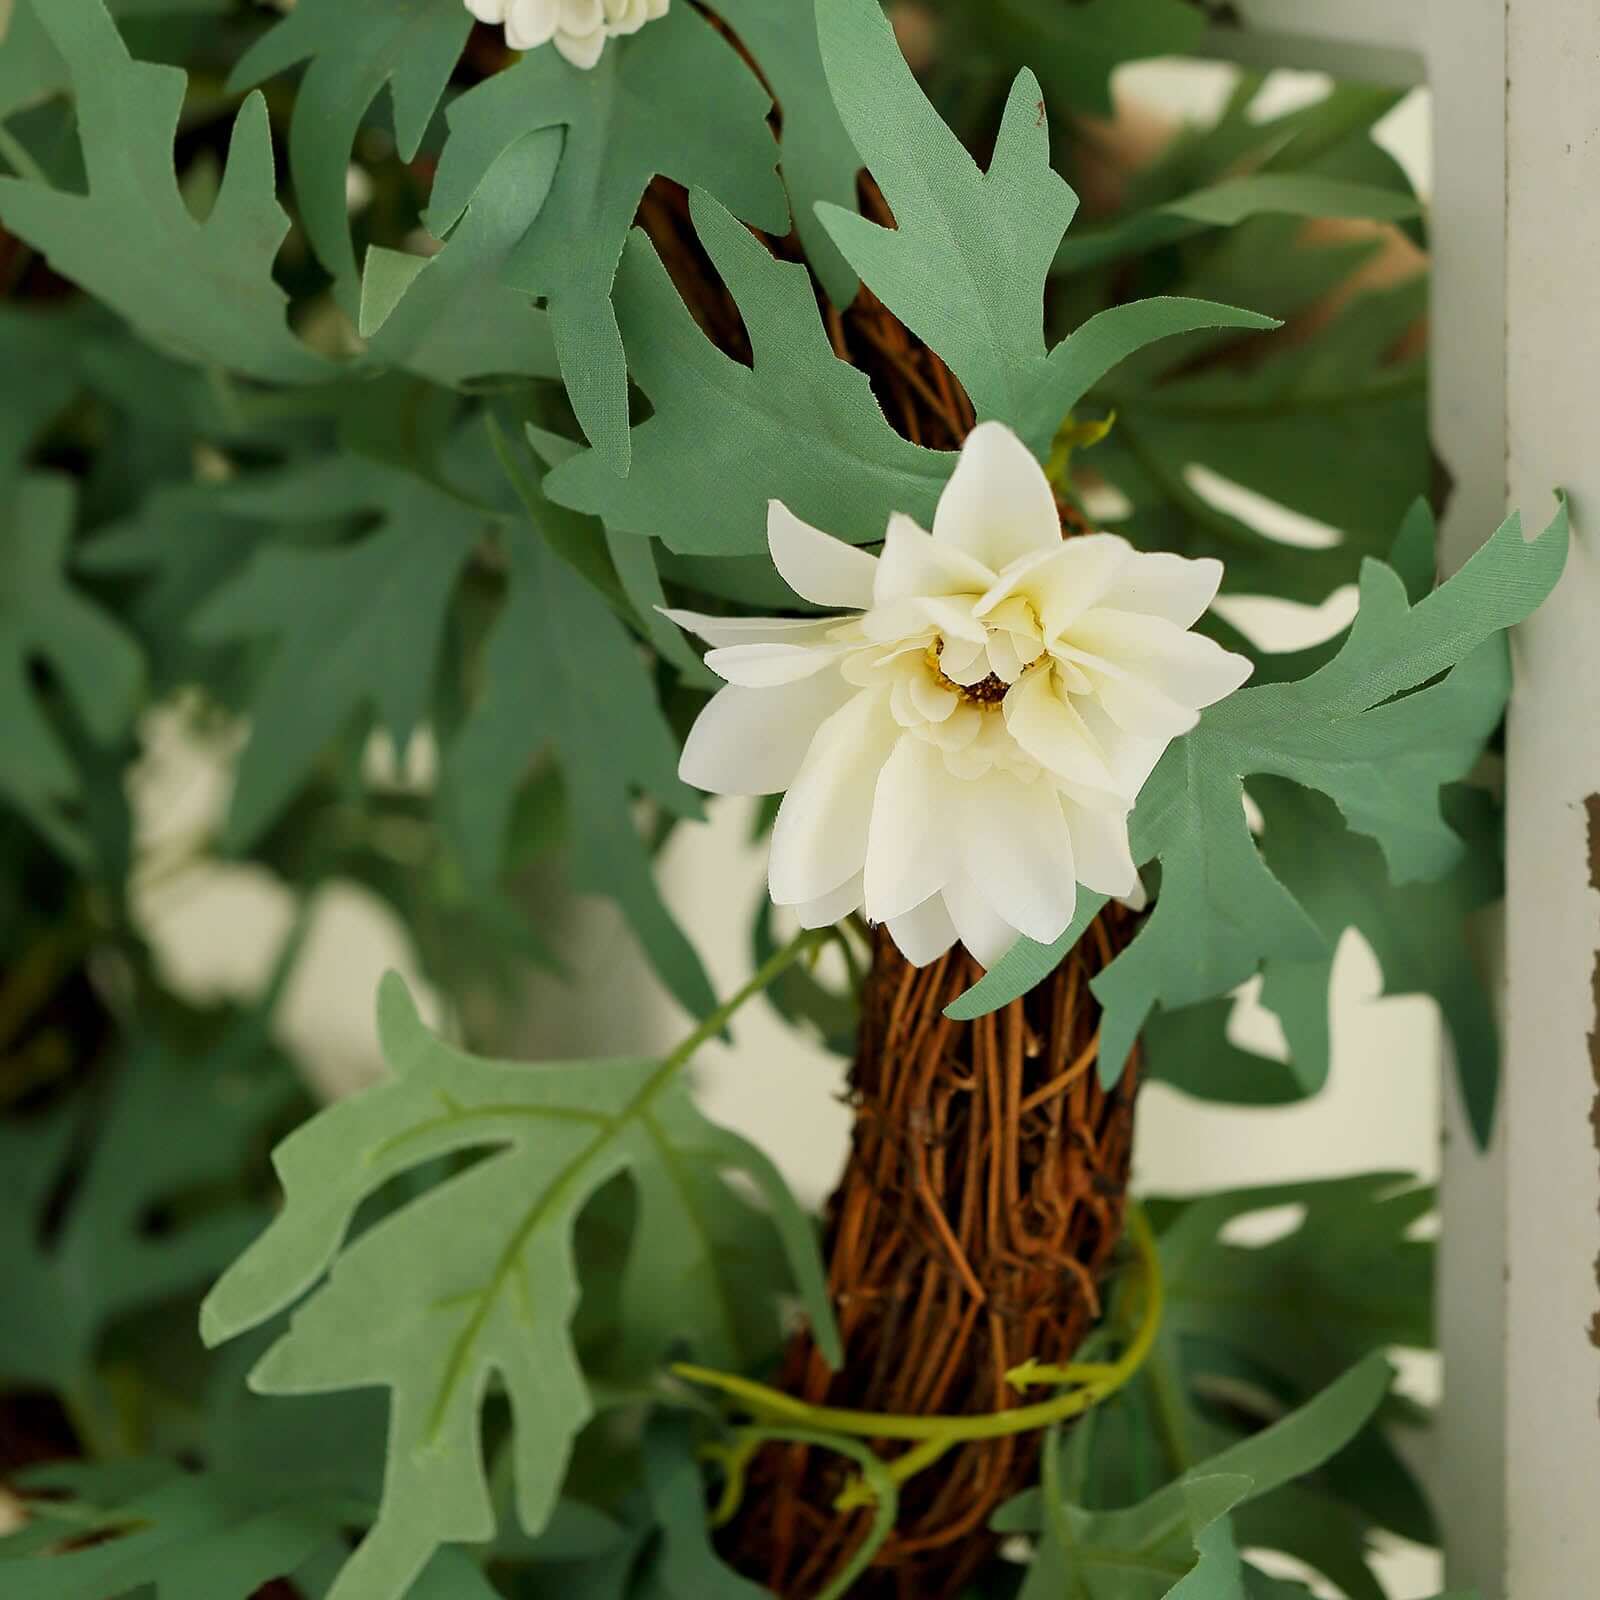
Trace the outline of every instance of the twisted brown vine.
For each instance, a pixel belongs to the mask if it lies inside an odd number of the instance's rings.
[[[850,1091],[857,1118],[849,1164],[829,1207],[826,1244],[830,1284],[847,1351],[843,1368],[831,1374],[806,1334],[792,1341],[777,1385],[808,1403],[911,1414],[992,1412],[1023,1402],[1004,1375],[1026,1359],[1066,1363],[1101,1310],[1100,1280],[1122,1234],[1138,1059],[1109,1094],[1097,1080],[1099,1010],[1087,983],[1132,937],[1135,915],[1111,905],[1043,986],[976,1023],[952,1023],[942,1012],[982,971],[959,947],[924,970],[912,968],[881,931],[876,937]],[[1038,1440],[1026,1434],[963,1447],[903,1490],[898,1526],[853,1594],[927,1600],[954,1593],[991,1552],[990,1513],[1033,1478]],[[871,1510],[834,1508],[851,1464],[809,1445],[769,1444],[752,1462],[740,1513],[722,1540],[730,1560],[782,1596],[808,1600],[836,1576],[869,1533]],[[915,443],[954,450],[974,424],[972,405],[949,369],[865,289],[843,313],[817,295],[836,355],[867,372],[887,416]],[[647,194],[639,216],[686,302],[712,340],[735,359],[750,359],[741,316],[696,241],[682,191],[659,179]],[[887,226],[893,220],[877,188],[862,180],[862,210]],[[1084,530],[1082,515],[1060,500],[1064,536]],[[780,256],[798,258],[792,241],[767,241]]]

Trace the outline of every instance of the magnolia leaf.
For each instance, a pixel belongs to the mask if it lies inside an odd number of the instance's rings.
[[[0,503],[0,795],[17,807],[66,855],[81,862],[87,847],[79,827],[60,807],[80,795],[80,779],[35,683],[33,662],[44,661],[94,742],[107,746],[128,728],[144,687],[144,666],[139,648],[121,624],[75,592],[65,576],[75,508],[75,489],[67,478],[41,474],[23,477]]]
[[[795,227],[813,269],[833,304],[842,310],[854,300],[859,286],[855,274],[839,252],[817,215],[818,201],[854,209],[860,157],[834,106],[822,65],[814,4],[807,0],[775,5],[769,0],[716,0],[715,10],[731,25],[774,92],[781,120],[780,168],[789,197]]]
[[[546,128],[512,143],[489,167],[444,249],[430,258],[374,247],[367,252],[358,316],[360,333],[368,342],[368,362],[403,367],[442,384],[459,385],[473,378],[505,374],[550,378],[560,375],[546,315],[527,296],[499,281],[506,264],[554,180],[563,148],[560,130]]]
[[[285,1188],[285,1207],[267,1231],[218,1283],[202,1309],[202,1335],[213,1345],[267,1320],[316,1286],[251,1378],[263,1393],[306,1394],[380,1385],[391,1390],[390,1448],[383,1499],[376,1522],[330,1591],[329,1600],[398,1600],[439,1545],[489,1539],[496,1519],[483,1466],[480,1409],[492,1378],[502,1383],[512,1406],[517,1515],[526,1532],[537,1533],[553,1513],[574,1436],[596,1408],[567,1329],[579,1295],[572,1232],[585,1202],[619,1173],[642,1185],[637,1229],[624,1274],[652,1271],[663,1254],[685,1264],[677,1295],[694,1297],[720,1266],[687,1248],[700,1226],[676,1172],[735,1170],[754,1183],[767,1202],[825,1350],[838,1359],[838,1344],[812,1231],[766,1157],[742,1139],[706,1121],[692,1105],[674,1058],[524,1065],[486,1061],[446,1046],[423,1027],[402,981],[391,974],[379,994],[379,1034],[394,1077],[324,1111],[281,1145],[274,1158]],[[358,1205],[390,1180],[437,1157],[467,1149],[489,1152],[345,1244]],[[712,1325],[698,1352],[708,1362],[738,1362]]]
[[[1509,659],[1503,631],[1532,613],[1561,577],[1568,546],[1568,515],[1563,501],[1543,535],[1528,541],[1512,516],[1457,574],[1413,607],[1394,569],[1370,558],[1362,567],[1360,611],[1338,656],[1303,681],[1245,688],[1202,714],[1199,727],[1170,746],[1139,799],[1131,834],[1135,860],[1161,859],[1162,881],[1155,907],[1138,937],[1091,985],[1104,1010],[1101,1069],[1116,1074],[1151,1007],[1189,1005],[1234,988],[1269,955],[1310,961],[1324,956],[1327,938],[1262,860],[1244,819],[1242,778],[1269,773],[1318,790],[1335,800],[1349,828],[1376,840],[1396,884],[1439,878],[1461,859],[1462,842],[1439,814],[1439,790],[1467,773],[1500,720],[1509,686]]]
[[[595,68],[576,69],[554,50],[540,49],[460,97],[448,111],[451,133],[441,158],[427,221],[432,233],[444,237],[479,188],[484,175],[509,147],[538,129],[564,128],[564,149],[552,188],[512,253],[503,275],[510,287],[544,298],[568,395],[584,431],[611,469],[624,473],[630,464],[626,362],[611,295],[619,259],[640,198],[655,174],[712,190],[746,221],[771,231],[784,232],[789,211],[775,171],[776,146],[765,123],[771,100],[736,51],[693,6],[680,4],[633,36],[611,41]]]
[[[203,1067],[152,1043],[133,1048],[116,1067],[91,1156],[62,1222],[47,1235],[45,1223],[92,1101],[78,1096],[51,1113],[46,1121],[0,1124],[0,1172],[5,1173],[6,1203],[0,1210],[0,1255],[5,1262],[9,1289],[0,1302],[0,1376],[12,1384],[51,1385],[83,1395],[98,1342],[114,1320],[202,1285],[249,1240],[259,1223],[259,1211],[236,1200],[182,1215],[163,1231],[151,1231],[147,1221],[157,1207],[212,1186],[235,1186],[267,1119],[284,1107],[285,1082],[261,1073],[232,1045]]]
[[[235,123],[227,167],[207,220],[196,222],[178,188],[172,145],[184,99],[185,76],[180,70],[133,61],[102,0],[50,0],[38,19],[72,70],[89,193],[73,194],[16,178],[0,179],[0,222],[45,255],[53,268],[126,317],[145,338],[191,361],[263,379],[297,382],[319,381],[335,371],[297,340],[285,324],[286,297],[272,279],[272,264],[290,223],[278,204],[266,103],[258,94],[248,97]]]
[[[890,21],[871,0],[817,0],[822,55],[840,116],[889,202],[897,226],[888,229],[827,204],[818,213],[841,251],[883,302],[950,365],[982,418],[997,418],[1012,426],[1042,456],[1064,415],[1110,367],[1151,341],[1200,328],[1269,329],[1275,320],[1216,304],[1161,298],[1112,308],[1092,318],[1053,350],[1046,348],[1043,325],[1045,280],[1077,201],[1051,165],[1049,131],[1037,80],[1024,70],[1013,86],[985,174],[927,100],[900,52]]]
[[[636,232],[629,240],[617,282],[617,306],[628,343],[634,378],[656,409],[634,432],[633,465],[625,480],[614,476],[598,452],[588,451],[559,466],[548,479],[548,493],[560,503],[602,517],[609,529],[658,536],[671,550],[718,556],[758,556],[770,573],[765,534],[768,499],[779,499],[803,519],[857,544],[881,540],[891,512],[902,510],[929,524],[956,455],[923,449],[893,432],[878,405],[866,374],[838,359],[829,343],[805,268],[778,260],[710,196],[694,194],[691,209],[703,246],[738,304],[755,353],[753,369],[720,352],[699,329],[645,236]]]
[[[1374,1354],[1349,1370],[1299,1410],[1213,1456],[1143,1502],[1119,1511],[1092,1511],[1067,1503],[1060,1490],[1059,1444],[1053,1436],[1046,1446],[1044,1486],[1010,1500],[996,1512],[991,1524],[997,1531],[1041,1536],[1019,1600],[1042,1600],[1065,1593],[1078,1593],[1090,1600],[1210,1600],[1243,1595],[1238,1555],[1226,1518],[1231,1512],[1290,1483],[1325,1463],[1357,1435],[1383,1400],[1394,1374],[1382,1355]]]
[[[402,750],[427,712],[445,617],[458,576],[491,519],[485,511],[410,476],[351,455],[339,455],[227,493],[224,506],[232,513],[282,524],[375,512],[382,520],[376,531],[352,543],[303,548],[274,542],[259,549],[243,572],[219,589],[194,615],[192,631],[205,642],[268,637],[276,640],[252,702],[250,738],[244,749],[223,841],[227,850],[247,849],[288,804],[327,744],[370,707]]]
[[[479,882],[491,881],[498,870],[514,800],[536,755],[550,748],[561,765],[572,832],[572,872],[578,887],[614,897],[670,989],[691,1012],[701,1016],[711,1008],[712,993],[700,960],[660,900],[647,851],[633,816],[632,795],[643,791],[680,817],[700,816],[699,799],[676,776],[677,744],[659,709],[648,671],[631,636],[604,602],[532,533],[513,524],[503,532],[510,577],[506,606],[484,652],[482,697],[445,756],[445,805],[464,860]]]
[[[1146,252],[1211,229],[1235,226],[1256,215],[1273,214],[1303,218],[1360,218],[1389,222],[1421,215],[1422,206],[1416,197],[1379,187],[1302,172],[1266,172],[1224,180],[1167,203],[1128,215],[1097,229],[1083,230],[1062,243],[1055,258],[1055,271],[1084,271],[1123,255]]]
[[[347,287],[357,274],[349,229],[346,179],[355,137],[368,110],[387,85],[392,96],[394,133],[401,161],[414,159],[472,25],[472,15],[459,0],[299,0],[297,4],[237,62],[228,83],[230,93],[252,88],[302,61],[310,62],[297,88],[290,131],[290,159],[299,211],[312,247],[332,275]]]

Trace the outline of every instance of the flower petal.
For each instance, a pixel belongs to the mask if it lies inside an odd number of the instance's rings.
[[[937,596],[981,596],[995,585],[996,573],[960,549],[939,542],[907,515],[895,513],[890,519],[874,579],[873,607],[888,607],[899,601]]]
[[[829,895],[864,868],[876,781],[902,733],[889,711],[888,690],[858,691],[817,730],[796,777],[782,803],[773,831],[768,884],[775,903],[797,906]]]
[[[531,50],[544,44],[554,36],[561,21],[560,0],[505,0],[500,8],[504,17],[506,44],[514,50]]]
[[[721,689],[704,708],[688,734],[678,773],[684,782],[709,793],[758,795],[782,792],[795,780],[817,729],[857,692],[836,673],[823,673],[779,688],[756,689],[733,685]]]
[[[1043,944],[1056,940],[1071,922],[1076,896],[1073,843],[1054,785],[1044,778],[1025,783],[997,770],[969,785],[960,819],[945,816],[942,824],[958,833],[964,871],[998,915],[1013,928]]]
[[[872,607],[877,558],[802,521],[775,499],[768,503],[767,535],[770,553],[780,575],[794,592],[814,604],[840,609],[862,611]]]
[[[962,943],[971,955],[986,969],[993,967],[1017,941],[1019,933],[1002,919],[966,877],[958,876],[944,889],[944,903]]]
[[[1046,644],[1058,639],[1080,614],[1100,603],[1105,593],[1118,579],[1134,551],[1119,535],[1091,534],[1067,539],[1049,559],[1031,565],[1015,582],[1016,591],[1033,602]],[[979,604],[978,615],[984,616],[1011,592],[1006,584],[1014,579],[1010,574]]]
[[[1064,694],[1053,662],[1026,674],[1009,690],[1002,705],[1007,729],[1028,755],[1058,777],[1113,793],[1118,787],[1103,751],[1070,697]]]
[[[602,27],[590,33],[579,35],[559,30],[554,37],[555,47],[561,55],[573,65],[582,70],[592,69],[598,62],[603,52],[607,36]],[[512,43],[508,27],[507,42]]]
[[[1195,709],[1210,705],[1238,689],[1250,675],[1254,666],[1247,657],[1227,651],[1207,636],[1185,630],[1161,617],[1098,606],[1073,622],[1064,642],[1096,655],[1180,705]]]
[[[488,24],[499,24],[505,20],[506,0],[465,0],[466,7],[478,20]]]
[[[902,739],[883,767],[877,783],[867,844],[864,880],[866,913],[874,921],[887,921],[905,914],[942,889],[959,862],[950,812],[950,782],[940,751],[925,741],[914,737]]]
[[[891,937],[907,961],[916,967],[926,966],[946,953],[957,938],[956,929],[947,909],[942,894],[936,894],[908,913],[888,920],[886,924]]]
[[[1061,544],[1061,526],[1052,491],[1040,463],[1011,429],[997,421],[981,422],[965,440],[955,470],[938,503],[932,535],[938,542],[958,548],[999,574],[1010,562]]]
[[[1223,563],[1215,558],[1187,558],[1168,552],[1134,553],[1114,583],[1106,591],[1100,603],[1112,608],[1155,615],[1184,628],[1191,627],[1213,602],[1223,575]]]
[[[658,612],[680,627],[716,647],[760,643],[780,643],[797,644],[824,641],[841,623],[835,618],[780,618],[717,616],[673,608],[657,607]]]
[[[861,907],[863,900],[863,882],[861,874],[857,874],[830,894],[813,901],[799,905],[795,909],[802,927],[809,929],[832,926]]]
[[[1128,828],[1129,813],[1109,810],[1100,806],[1082,804],[1069,792],[1061,795],[1060,802],[1073,843],[1075,871],[1078,881],[1092,891],[1118,897],[1132,896],[1139,888],[1139,877],[1131,856]]]
[[[798,681],[837,664],[840,657],[853,646],[847,643],[809,645],[780,642],[756,642],[721,647],[708,651],[704,663],[727,682],[752,687],[772,687]]]

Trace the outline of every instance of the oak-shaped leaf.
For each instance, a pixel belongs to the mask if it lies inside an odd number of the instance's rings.
[[[516,798],[536,757],[548,751],[559,765],[571,832],[571,869],[575,886],[614,898],[669,988],[692,1014],[704,1015],[713,1005],[710,985],[696,953],[663,904],[634,814],[634,797],[642,792],[679,817],[699,817],[700,798],[677,777],[678,748],[635,639],[605,601],[529,527],[513,523],[501,530],[509,577],[505,606],[485,646],[480,697],[445,754],[444,810],[469,872],[479,882],[491,882],[499,867]]]
[[[617,280],[616,303],[635,381],[652,402],[655,413],[633,431],[633,463],[627,478],[616,477],[598,451],[587,451],[560,465],[548,479],[548,493],[560,503],[599,516],[611,530],[656,536],[671,550],[700,555],[765,557],[767,501],[777,497],[805,520],[858,544],[880,540],[891,512],[904,510],[930,526],[938,495],[954,466],[955,454],[920,448],[894,431],[882,413],[865,373],[838,358],[829,342],[805,268],[778,260],[710,195],[695,193],[690,206],[701,242],[738,305],[753,348],[753,366],[748,368],[713,346],[684,303],[644,233],[630,236]]]
[[[787,228],[788,206],[775,170],[777,149],[766,123],[770,97],[732,45],[693,6],[679,5],[635,35],[611,42],[595,68],[577,69],[551,49],[532,50],[516,65],[471,89],[449,108],[450,135],[442,154],[426,223],[440,237],[450,230],[492,165],[516,142],[541,129],[562,127],[565,143],[553,184],[510,256],[503,278],[514,289],[544,298],[567,392],[585,433],[615,472],[629,465],[627,368],[610,295],[624,243],[644,189],[657,174],[714,192],[747,222],[782,233]]]
[[[429,708],[442,632],[456,580],[493,516],[484,509],[412,475],[352,454],[338,454],[284,470],[261,482],[243,481],[224,495],[224,512],[282,527],[377,514],[377,529],[348,543],[298,545],[273,540],[259,546],[244,569],[210,596],[192,618],[191,629],[203,642],[264,638],[272,642],[250,707],[252,721],[222,842],[229,849],[248,849],[289,803],[328,742],[372,709],[402,750]]]
[[[775,6],[768,0],[717,0],[713,9],[731,26],[773,90],[780,117],[780,171],[789,195],[794,225],[812,268],[835,306],[843,309],[853,301],[860,283],[816,215],[819,201],[853,209],[860,161],[852,139],[839,119],[822,66],[814,7],[808,0]]]
[[[258,1325],[313,1290],[251,1377],[258,1391],[298,1395],[381,1385],[390,1391],[390,1445],[382,1503],[375,1523],[329,1592],[329,1600],[398,1600],[438,1546],[489,1539],[496,1523],[483,1461],[480,1408],[492,1383],[502,1385],[511,1405],[517,1517],[530,1534],[543,1528],[557,1502],[574,1436],[597,1408],[568,1327],[579,1297],[572,1235],[586,1201],[622,1173],[637,1189],[636,1222],[620,1285],[636,1319],[689,1314],[697,1325],[689,1345],[707,1362],[738,1364],[723,1322],[698,1313],[729,1294],[702,1207],[743,1203],[725,1182],[713,1203],[709,1175],[734,1170],[762,1194],[825,1350],[839,1352],[812,1230],[764,1154],[700,1116],[682,1083],[680,1058],[517,1065],[471,1057],[426,1031],[401,980],[391,974],[379,992],[379,1035],[394,1077],[323,1112],[283,1142],[274,1158],[285,1188],[285,1207],[267,1231],[223,1277],[202,1308],[202,1334],[213,1345]],[[483,1156],[346,1243],[359,1204],[392,1179],[436,1157],[470,1150]]]
[[[1252,1436],[1216,1454],[1138,1504],[1114,1511],[1089,1511],[1066,1500],[1061,1479],[1061,1441],[1053,1433],[1046,1443],[1042,1485],[1010,1500],[996,1512],[991,1525],[999,1532],[1036,1534],[1038,1543],[1018,1600],[1043,1600],[1066,1593],[1104,1600],[1245,1600],[1244,1571],[1229,1514],[1318,1468],[1356,1436],[1385,1397],[1393,1372],[1380,1354],[1360,1362],[1304,1406]]]
[[[386,86],[390,91],[399,159],[409,162],[416,154],[471,28],[472,15],[460,0],[301,0],[238,61],[229,79],[229,91],[247,90],[302,61],[309,63],[297,89],[290,129],[290,162],[300,214],[313,249],[334,277],[347,287],[357,272],[349,230],[347,176],[355,137],[372,104]]]
[[[0,1125],[0,1163],[6,1203],[0,1210],[0,1257],[5,1261],[8,1291],[0,1302],[0,1380],[91,1394],[92,1363],[101,1339],[118,1319],[204,1285],[253,1236],[261,1215],[238,1191],[238,1179],[267,1121],[284,1109],[284,1080],[260,1073],[249,1057],[256,1038],[244,1025],[203,1066],[152,1040],[129,1048],[114,1067],[107,1096],[76,1095],[38,1120]],[[148,1225],[159,1209],[212,1188],[219,1194],[215,1205],[183,1213],[161,1229]],[[76,1153],[87,1126],[95,1131],[86,1165]],[[63,1193],[69,1197],[64,1211],[49,1228],[45,1220]],[[76,1181],[63,1188],[69,1169]]]
[[[161,1460],[139,1458],[112,1462],[60,1462],[30,1469],[13,1482],[29,1518],[22,1531],[0,1540],[0,1578],[8,1600],[84,1600],[88,1596],[139,1594],[157,1600],[249,1600],[273,1580],[294,1577],[314,1561],[321,1568],[341,1547],[344,1526],[362,1519],[366,1508],[295,1484],[292,1479],[237,1470],[186,1471]],[[462,1551],[440,1551],[409,1591],[408,1600],[495,1600],[497,1592],[477,1565]]]
[[[37,17],[71,71],[88,184],[86,195],[16,178],[0,178],[0,222],[46,256],[55,270],[128,319],[145,338],[194,362],[263,379],[318,382],[336,370],[292,335],[285,320],[286,298],[272,278],[272,265],[290,224],[278,203],[267,108],[260,94],[248,97],[235,121],[227,165],[213,205],[203,222],[193,216],[178,186],[172,149],[187,86],[182,70],[133,60],[103,0],[49,0]]]
[[[823,204],[819,215],[844,256],[891,311],[945,360],[965,387],[981,418],[996,418],[1012,426],[1042,456],[1071,407],[1116,363],[1155,340],[1204,328],[1264,329],[1277,325],[1272,318],[1214,303],[1161,296],[1103,310],[1050,350],[1044,336],[1044,287],[1061,239],[1077,207],[1076,195],[1051,166],[1049,128],[1038,81],[1024,70],[1012,86],[988,171],[982,171],[918,86],[881,8],[870,0],[817,0],[822,57],[840,117],[893,210],[896,227],[885,228],[852,212]]]
[[[68,858],[82,862],[88,847],[78,822],[62,807],[81,795],[81,780],[40,693],[33,668],[44,662],[93,741],[106,746],[128,727],[144,685],[144,663],[138,646],[122,625],[73,588],[66,573],[77,495],[69,479],[35,473],[20,478],[0,500],[0,798],[17,807]]]
[[[1302,681],[1247,687],[1204,713],[1197,728],[1170,746],[1139,800],[1131,832],[1135,860],[1161,862],[1161,887],[1154,910],[1135,942],[1093,981],[1105,1013],[1106,1062],[1118,1062],[1153,1006],[1183,1006],[1226,992],[1252,974],[1268,954],[1315,961],[1326,950],[1326,936],[1263,861],[1245,820],[1241,780],[1252,774],[1274,775],[1316,789],[1335,801],[1348,827],[1378,843],[1392,881],[1402,884],[1439,878],[1458,864],[1464,846],[1440,813],[1439,791],[1467,774],[1502,716],[1511,680],[1505,631],[1538,607],[1561,576],[1570,539],[1564,501],[1541,536],[1525,540],[1519,518],[1510,518],[1460,571],[1413,607],[1395,569],[1369,558],[1362,567],[1360,610],[1343,647],[1329,663]]]
[[[1511,677],[1504,632],[1531,613],[1559,580],[1568,550],[1568,516],[1563,502],[1543,534],[1528,541],[1514,515],[1455,576],[1413,605],[1400,573],[1371,557],[1362,566],[1360,610],[1338,653],[1304,679],[1248,686],[1203,713],[1196,729],[1172,743],[1140,795],[1130,831],[1136,861],[1161,863],[1160,890],[1139,937],[1092,983],[1105,1012],[1100,1062],[1107,1075],[1119,1074],[1139,1029],[1154,1007],[1188,1007],[1226,993],[1254,973],[1266,958],[1315,964],[1328,958],[1329,935],[1266,864],[1245,820],[1244,779],[1272,775],[1319,791],[1335,802],[1348,828],[1377,842],[1392,883],[1438,880],[1461,861],[1463,842],[1440,813],[1440,790],[1465,776],[1501,718]],[[1006,1002],[1051,971],[1066,945],[1021,944],[1006,959],[1004,982],[987,981],[956,1002],[954,1015],[976,1015]]]

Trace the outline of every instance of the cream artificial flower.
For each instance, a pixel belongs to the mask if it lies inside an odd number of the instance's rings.
[[[636,32],[646,22],[665,15],[670,0],[464,0],[469,10],[482,22],[504,25],[506,43],[510,48],[524,52],[551,42],[570,63],[586,70],[598,63],[608,37]]]
[[[908,960],[923,966],[959,940],[989,967],[1023,934],[1046,944],[1062,935],[1073,915],[1077,884],[1114,897],[1140,892],[1128,840],[1128,813],[1169,741],[1196,725],[1199,710],[1239,688],[1252,664],[1190,629],[1217,594],[1222,563],[1142,552],[1107,532],[1063,539],[1052,491],[1038,462],[1011,429],[990,421],[973,430],[937,506],[931,535],[902,513],[892,516],[879,557],[804,524],[776,500],[769,505],[768,544],[779,573],[802,599],[850,613],[804,620],[668,615],[713,645],[705,661],[725,682],[691,729],[679,770],[685,781],[713,794],[785,794],[773,832],[768,880],[775,903],[795,908],[804,926],[824,926],[858,909],[887,928]]]

